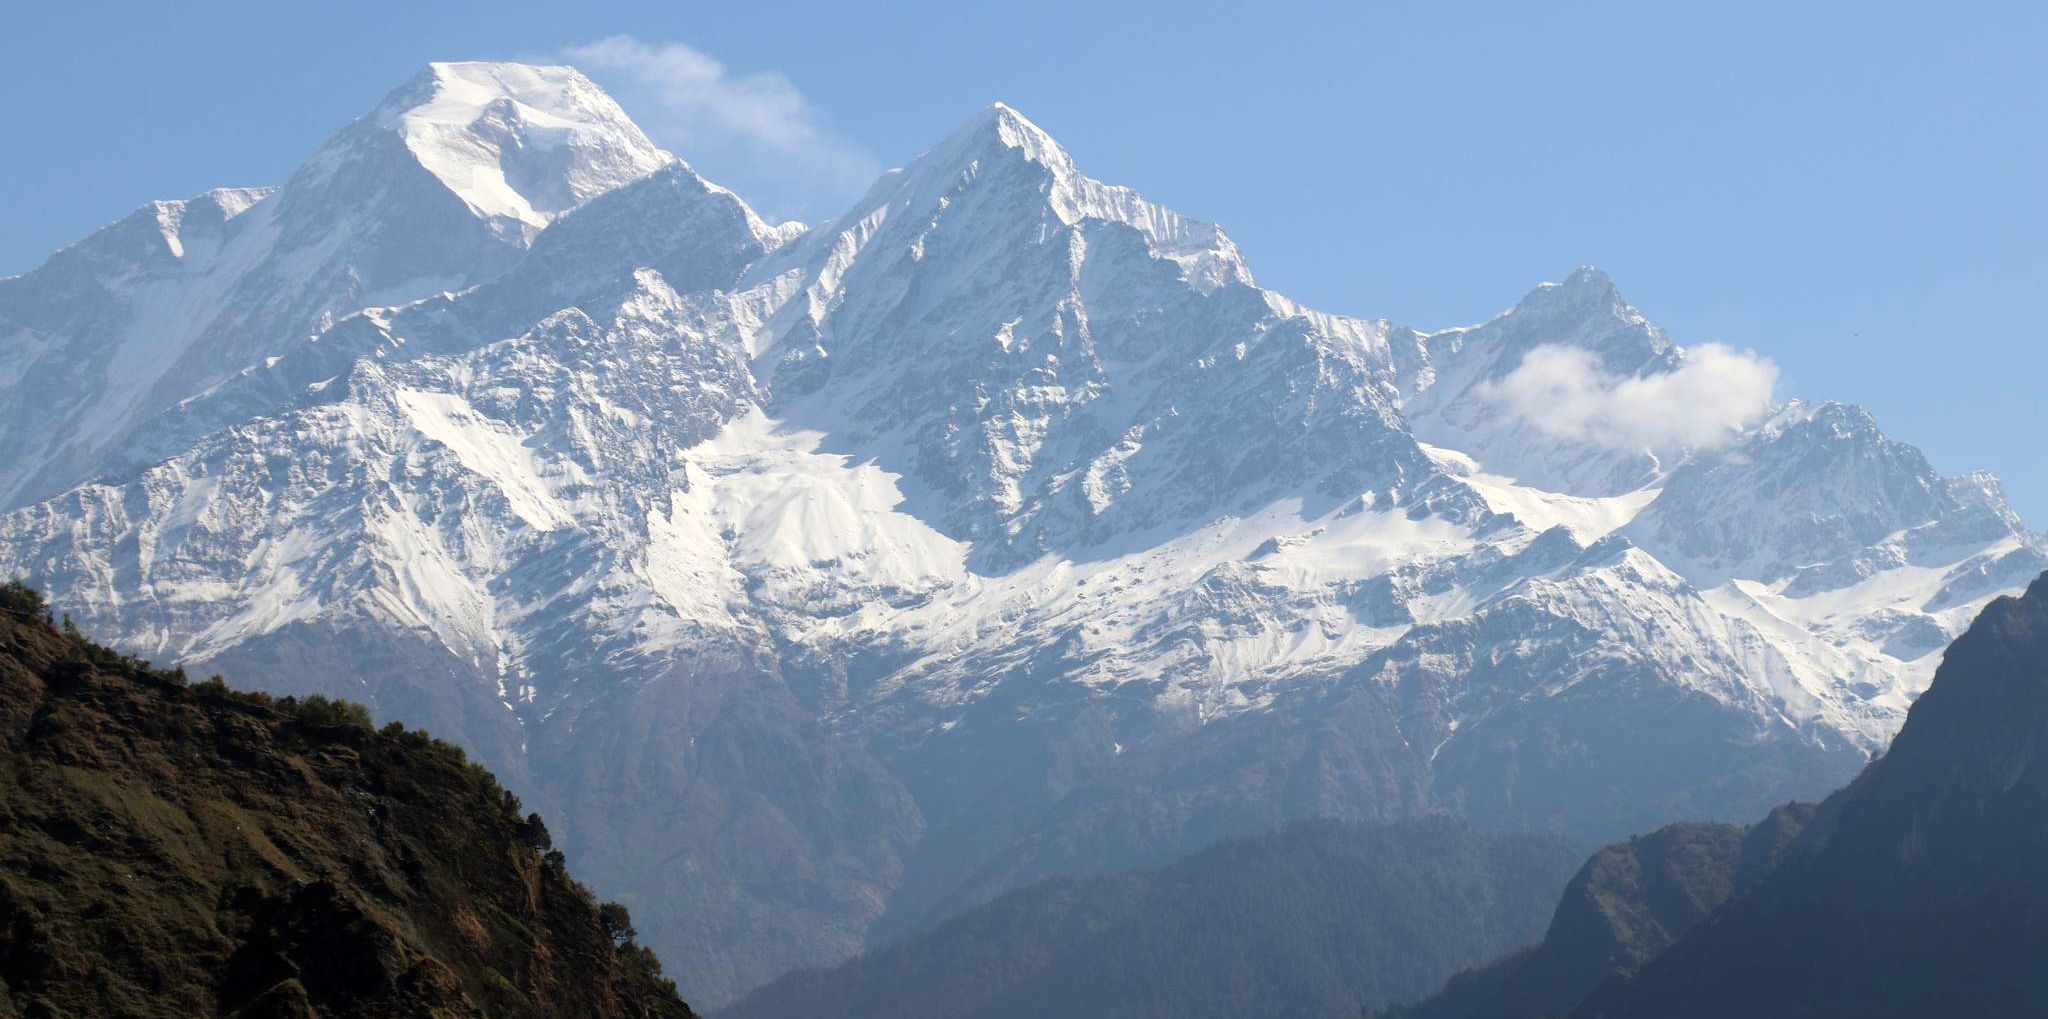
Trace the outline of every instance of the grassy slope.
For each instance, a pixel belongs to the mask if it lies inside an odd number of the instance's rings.
[[[537,819],[521,818],[518,801],[454,747],[394,726],[373,732],[360,708],[335,702],[274,700],[148,668],[50,625],[33,593],[11,584],[0,589],[0,1016],[437,1016],[690,1017],[652,955],[631,942],[629,919],[566,876]]]

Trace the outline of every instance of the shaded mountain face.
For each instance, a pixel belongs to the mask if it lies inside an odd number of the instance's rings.
[[[2048,1009],[2048,977],[2035,962],[2048,947],[2048,883],[2039,864],[2048,848],[2048,773],[2036,752],[2048,727],[2048,577],[2019,597],[1999,599],[1950,647],[1929,691],[1915,704],[1892,749],[1839,795],[1831,831],[1817,848],[1792,860],[1657,956],[1631,980],[1601,988],[1573,1014],[1585,1016],[1823,1016],[2030,1015]]]
[[[1566,887],[1541,943],[1457,976],[1431,998],[1382,1013],[1388,1019],[1541,1019],[1565,1016],[1602,984],[1631,975],[1733,897],[1749,890],[1798,851],[1816,811],[1810,804],[1781,806],[1750,829],[1720,823],[1681,823],[1602,849],[1584,864]]]
[[[374,733],[360,707],[332,701],[275,701],[153,669],[53,627],[32,590],[0,587],[0,951],[0,1015],[38,1016],[446,1017],[461,1016],[691,1017],[650,952],[633,943],[629,916],[567,877],[538,818],[522,818],[518,801],[453,746],[395,726]]]
[[[322,151],[279,193],[218,195],[179,218],[186,273],[208,238],[303,214],[325,248],[278,262],[321,272],[218,290],[166,289],[188,316],[105,289],[127,270],[57,271],[113,241],[96,237],[0,287],[6,409],[49,431],[0,430],[31,478],[0,517],[0,569],[44,583],[61,609],[120,645],[300,692],[342,694],[458,741],[545,811],[581,871],[632,904],[700,1002],[720,1004],[790,968],[828,964],[1050,875],[1121,871],[1300,818],[1392,819],[1448,810],[1484,827],[1532,826],[1600,840],[1686,818],[1745,818],[1841,784],[1891,737],[1948,639],[1985,603],[2048,565],[1989,478],[1945,479],[1853,407],[1791,402],[1694,450],[1557,434],[1495,396],[1498,384],[1540,350],[1564,350],[1606,379],[1666,384],[1688,357],[1594,269],[1540,287],[1491,323],[1436,333],[1318,312],[1261,287],[1224,232],[1087,177],[1048,134],[1008,107],[986,109],[833,221],[808,230],[765,225],[739,198],[649,148],[613,105],[568,69],[437,64]],[[109,344],[148,353],[147,400],[102,399]],[[220,342],[158,325],[242,322]],[[86,405],[121,409],[105,428],[76,417]],[[153,212],[137,236],[168,251]]]
[[[1227,842],[1161,868],[1035,884],[963,913],[928,933],[829,970],[785,976],[720,1013],[721,1019],[781,1016],[838,1017],[1022,1017],[1048,1014],[1140,1017],[1323,1017],[1351,1014],[1432,986],[1457,967],[1532,938],[1578,854],[1569,841],[1541,835],[1480,835],[1451,820],[1432,819],[1385,826],[1303,823],[1258,838]]]

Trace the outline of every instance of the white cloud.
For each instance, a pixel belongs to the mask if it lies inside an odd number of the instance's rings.
[[[1545,434],[1623,449],[1673,450],[1683,448],[1708,448],[1725,442],[1768,412],[1779,371],[1775,363],[1754,353],[1711,343],[1688,348],[1683,365],[1671,372],[1641,377],[1616,375],[1605,371],[1591,351],[1551,344],[1531,350],[1509,375],[1480,389],[1481,394]]]
[[[610,92],[655,142],[683,157],[709,178],[740,193],[770,218],[822,219],[838,214],[862,193],[880,171],[880,164],[862,148],[825,130],[807,99],[785,75],[772,72],[736,74],[711,56],[681,43],[651,44],[624,34],[566,49],[564,56]]]

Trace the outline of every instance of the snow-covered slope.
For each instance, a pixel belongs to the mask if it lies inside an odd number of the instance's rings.
[[[1430,498],[1437,471],[1399,424],[1383,325],[1314,314],[1254,286],[1235,247],[1220,231],[1084,177],[1050,137],[1013,110],[997,104],[905,169],[886,176],[854,209],[751,268],[745,282],[767,291],[794,290],[749,342],[775,392],[774,413],[824,428],[848,448],[870,450],[911,482],[920,513],[957,538],[979,541],[990,565],[1018,565],[1053,549],[1093,557],[1098,546],[1135,533],[1181,528],[1290,495],[1313,495],[1330,502],[1370,492],[1380,500]]]
[[[1840,783],[1894,732],[1944,644],[1974,609],[2048,564],[1988,478],[1944,479],[1853,407],[1793,403],[1691,448],[1642,448],[1540,430],[1495,397],[1532,350],[1567,350],[1611,379],[1667,380],[1690,356],[1590,269],[1539,288],[1492,322],[1433,334],[1316,312],[1260,287],[1224,233],[1086,177],[1051,137],[1007,106],[985,110],[836,219],[799,235],[656,152],[573,71],[439,64],[339,138],[280,194],[219,194],[119,230],[176,220],[187,252],[313,187],[348,187],[355,222],[416,219],[405,194],[434,194],[493,256],[445,261],[430,237],[389,233],[350,266],[463,264],[462,279],[374,302],[361,290],[318,290],[335,316],[270,336],[163,402],[76,463],[93,480],[0,516],[0,567],[41,582],[81,624],[134,650],[340,693],[464,742],[544,809],[585,872],[629,904],[697,1000],[717,1003],[792,967],[831,961],[1027,879],[1139,863],[1297,816],[1387,817],[1451,808],[1484,825],[1552,827],[1598,837],[1690,816],[1739,817]],[[10,343],[4,384],[97,349],[83,327]],[[245,294],[210,296],[206,314],[243,322]],[[51,260],[77,260],[114,243],[104,234]],[[45,281],[37,299],[84,316]],[[396,164],[335,154],[407,152]]]
[[[51,494],[90,475],[111,449],[152,414],[268,358],[288,352],[356,308],[404,302],[489,279],[512,265],[539,229],[564,210],[670,163],[604,93],[572,68],[459,62],[432,65],[327,143],[280,189],[220,189],[186,201],[156,202],[52,257],[33,273],[0,280],[0,426],[0,506]]]
[[[502,63],[435,63],[371,114],[361,127],[396,136],[419,164],[500,234],[524,244],[558,214],[590,198],[649,173],[667,161],[608,95],[572,68]],[[345,142],[315,157],[309,178],[331,169],[341,173],[351,155]]]

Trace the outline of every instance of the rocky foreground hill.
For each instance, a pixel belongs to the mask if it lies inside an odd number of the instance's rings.
[[[14,583],[0,589],[0,1017],[364,1017],[691,1017],[651,952],[635,944],[629,915],[568,877],[543,825],[457,748],[395,725],[373,731],[363,709],[345,702],[239,693],[116,654],[52,623],[36,593]]]

